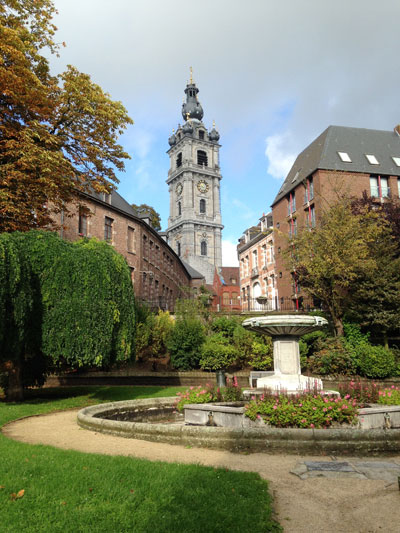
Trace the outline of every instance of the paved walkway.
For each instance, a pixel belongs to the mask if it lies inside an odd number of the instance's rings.
[[[286,533],[373,533],[379,532],[400,533],[400,494],[397,477],[400,466],[400,456],[380,458],[372,457],[363,458],[337,457],[308,457],[291,455],[235,454],[228,452],[149,442],[101,434],[81,429],[76,423],[76,411],[66,411],[60,413],[23,419],[3,427],[3,433],[8,437],[32,444],[44,444],[91,453],[128,456],[172,462],[191,463],[228,468],[238,470],[259,472],[260,476],[268,480],[274,497],[277,516]]]

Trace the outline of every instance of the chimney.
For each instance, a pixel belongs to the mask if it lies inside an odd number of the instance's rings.
[[[394,131],[399,137],[400,135],[400,124],[398,124],[398,125],[394,127]]]

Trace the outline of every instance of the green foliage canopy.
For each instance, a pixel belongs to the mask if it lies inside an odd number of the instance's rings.
[[[124,258],[107,243],[91,239],[79,241],[71,245],[68,253],[56,261],[52,269],[43,275],[43,300],[45,308],[45,316],[43,328],[43,350],[57,362],[63,361],[72,366],[107,366],[117,361],[129,360],[133,352],[134,319],[134,299],[129,269]]]
[[[343,335],[343,318],[350,304],[355,284],[364,275],[377,272],[378,266],[377,256],[378,244],[387,242],[389,234],[388,226],[384,223],[375,212],[363,209],[355,215],[351,209],[350,201],[346,198],[339,201],[324,212],[316,228],[309,232],[305,227],[289,245],[285,254],[287,264],[290,270],[295,272],[302,287],[312,296],[322,301],[331,314],[336,334]]]

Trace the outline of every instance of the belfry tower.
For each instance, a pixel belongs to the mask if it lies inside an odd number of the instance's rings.
[[[182,106],[182,115],[185,122],[183,126],[179,125],[168,141],[170,146],[168,152],[170,159],[170,168],[167,181],[170,197],[170,215],[168,220],[167,237],[169,244],[181,258],[205,277],[207,284],[213,284],[214,268],[222,265],[221,250],[221,231],[223,227],[221,220],[220,195],[220,183],[221,177],[219,163],[219,134],[214,125],[209,132],[203,123],[203,109],[197,97],[199,90],[194,83],[191,68],[190,79],[185,89],[186,99]]]

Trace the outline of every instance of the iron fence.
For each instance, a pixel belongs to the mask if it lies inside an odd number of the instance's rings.
[[[306,298],[302,297],[296,298],[279,298],[277,297],[273,299],[265,298],[248,298],[242,301],[241,304],[242,311],[256,312],[257,311],[265,312],[278,311],[304,311],[323,310],[321,303],[313,298]]]

